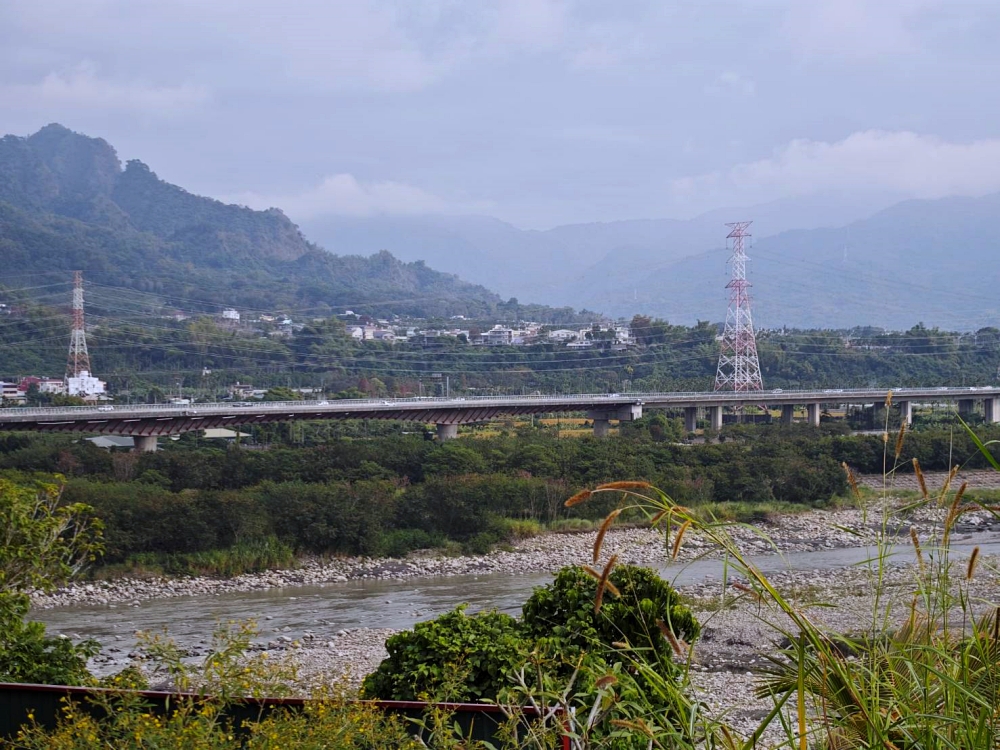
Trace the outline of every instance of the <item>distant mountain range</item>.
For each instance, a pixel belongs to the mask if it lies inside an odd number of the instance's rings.
[[[715,211],[688,221],[655,220],[569,225],[546,231],[521,230],[494,219],[479,217],[354,218],[335,217],[303,222],[303,229],[324,246],[339,252],[385,248],[407,261],[418,258],[508,295],[552,304],[582,306],[616,317],[642,312],[682,323],[723,320],[727,304],[726,221],[753,219],[750,271],[758,326],[845,327],[867,324],[905,329],[918,322],[961,330],[1000,324],[1000,301],[996,300],[1000,271],[994,258],[1000,255],[1000,240],[993,227],[1000,205],[1000,194],[986,197],[897,202],[892,196],[818,196],[743,209]]]

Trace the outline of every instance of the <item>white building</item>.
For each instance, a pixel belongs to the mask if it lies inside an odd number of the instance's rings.
[[[20,391],[17,383],[0,382],[0,400],[11,402],[23,403],[25,397],[24,393]]]
[[[549,332],[548,335],[549,340],[559,342],[567,342],[576,339],[579,335],[578,331],[567,329],[558,329]]]
[[[487,344],[494,346],[513,345],[514,330],[497,325],[484,334],[485,339]]]
[[[231,308],[227,308],[222,311],[221,316],[223,320],[234,322],[238,323],[241,318],[240,313],[235,309]]]
[[[70,396],[77,396],[86,399],[95,399],[106,394],[106,383],[93,376],[88,372],[84,370],[79,373],[76,377],[68,377],[66,380],[67,391]]]
[[[67,394],[67,383],[61,379],[53,378],[42,378],[38,384],[39,392],[49,394]]]

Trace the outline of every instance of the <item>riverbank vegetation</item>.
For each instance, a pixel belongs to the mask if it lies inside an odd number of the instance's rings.
[[[14,476],[35,470],[65,476],[64,501],[91,506],[106,528],[103,564],[108,575],[144,573],[231,575],[289,565],[297,555],[402,556],[414,549],[437,548],[474,555],[547,529],[571,531],[590,528],[610,510],[609,499],[567,509],[561,503],[577,486],[630,477],[659,486],[679,503],[707,517],[758,522],[781,512],[822,506],[847,493],[842,462],[862,473],[881,473],[885,446],[881,435],[847,435],[842,425],[735,425],[725,427],[715,444],[685,444],[663,439],[662,423],[672,422],[661,415],[634,425],[614,439],[559,440],[547,432],[525,429],[514,435],[436,443],[414,435],[335,440],[312,446],[276,445],[267,450],[219,446],[189,435],[152,454],[110,452],[60,436],[9,435],[0,439],[0,470]],[[947,469],[952,461],[973,467],[988,465],[966,432],[931,428],[907,434],[903,458],[916,458],[926,469]],[[1000,437],[1000,428],[983,429],[984,438]],[[626,512],[621,522],[642,522],[641,517]]]

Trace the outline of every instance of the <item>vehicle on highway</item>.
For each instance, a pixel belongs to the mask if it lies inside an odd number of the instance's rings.
[[[114,411],[114,407],[110,405],[103,405],[98,407],[97,411],[105,412]]]
[[[777,388],[772,390],[772,393],[779,394],[779,393],[783,393],[783,389],[779,388]]]
[[[321,401],[319,401],[317,405],[320,406],[328,406],[329,404],[329,402],[325,400]]]

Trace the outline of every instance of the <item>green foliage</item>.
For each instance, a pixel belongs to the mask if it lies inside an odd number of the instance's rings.
[[[596,582],[580,567],[563,568],[550,585],[538,588],[524,605],[522,621],[494,611],[467,616],[465,606],[389,638],[385,644],[389,655],[364,682],[364,694],[375,698],[409,700],[425,697],[440,700],[496,700],[515,684],[514,677],[532,660],[545,660],[552,680],[566,680],[585,664],[591,685],[621,659],[622,648],[656,674],[676,674],[670,644],[661,631],[661,623],[682,639],[694,641],[701,627],[670,585],[648,569],[621,565],[610,577],[621,593],[621,599],[608,596],[602,606],[595,612]]]
[[[449,441],[442,445],[428,456],[424,463],[424,472],[428,475],[450,475],[481,474],[486,472],[486,466],[483,457],[475,450],[456,441]]]
[[[456,540],[471,554],[537,531],[536,525],[517,526],[523,521],[563,530],[586,529],[615,506],[610,495],[568,510],[561,504],[581,482],[599,483],[624,476],[659,484],[690,508],[723,502],[717,512],[753,519],[791,505],[813,508],[847,492],[840,460],[864,471],[883,450],[879,436],[844,436],[771,426],[732,429],[725,444],[683,446],[654,439],[643,432],[613,440],[561,440],[547,434],[452,441],[439,445],[414,436],[386,436],[363,440],[335,439],[301,447],[274,446],[268,450],[227,449],[191,438],[165,444],[162,450],[136,457],[113,454],[61,435],[0,436],[0,473],[3,469],[63,471],[70,476],[62,500],[88,505],[105,525],[105,563],[179,569],[223,570],[239,556],[250,569],[257,566],[238,545],[274,539],[298,553],[392,555]],[[928,469],[948,460],[949,451],[961,461],[965,444],[940,430],[914,434],[906,446]],[[227,551],[214,562],[189,556],[215,550]]]
[[[88,641],[75,645],[68,639],[46,637],[44,624],[26,621],[30,606],[29,591],[34,590],[50,590],[76,573],[101,550],[101,524],[90,517],[90,508],[81,504],[60,505],[60,486],[54,483],[38,480],[0,478],[0,630],[0,681],[78,684],[88,681],[87,659],[97,652],[96,643]]]
[[[578,651],[609,649],[617,642],[644,649],[651,649],[650,660],[669,660],[672,646],[662,635],[658,622],[662,622],[680,639],[693,643],[701,631],[699,623],[671,586],[650,569],[627,565],[614,567],[609,579],[621,594],[619,598],[605,592],[601,608],[595,612],[598,582],[580,566],[563,567],[551,584],[536,589],[523,607],[522,620],[527,637],[538,640],[551,639],[561,648],[569,647]]]
[[[0,682],[17,682],[62,685],[80,685],[92,683],[92,678],[87,669],[87,660],[99,651],[97,641],[87,640],[75,645],[68,637],[47,637],[45,624],[26,620],[30,609],[30,600],[27,594],[4,592],[0,594]]]
[[[292,389],[285,387],[277,386],[267,390],[263,398],[264,401],[298,401],[303,399],[302,394]]]
[[[413,629],[395,634],[386,641],[387,658],[364,681],[362,694],[374,698],[400,700],[426,700],[473,701],[494,699],[507,683],[509,672],[524,662],[525,646],[517,620],[508,615],[493,611],[467,615],[464,605],[433,620],[417,624]]]
[[[60,504],[61,487],[55,483],[36,480],[17,482],[0,476],[0,526],[3,536],[0,546],[0,593],[19,593],[34,589],[49,590],[66,580],[94,558],[101,550],[101,522],[90,517],[91,508],[81,503]]]
[[[178,576],[215,576],[229,578],[245,574],[292,567],[295,562],[295,554],[292,547],[273,537],[240,541],[230,548],[208,550],[189,553],[138,553],[127,557],[126,564],[131,572],[154,573]]]

